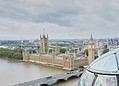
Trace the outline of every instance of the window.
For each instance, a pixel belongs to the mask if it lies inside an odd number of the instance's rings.
[[[117,80],[116,76],[102,75],[98,75],[98,77],[97,78],[94,86],[117,86]]]
[[[77,86],[92,86],[93,81],[95,76],[94,74],[87,71],[82,75],[82,77],[80,79],[79,85]]]

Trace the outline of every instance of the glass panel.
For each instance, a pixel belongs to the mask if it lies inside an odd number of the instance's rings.
[[[95,69],[93,70],[96,71],[103,73],[104,72],[110,73],[109,72],[117,71],[118,70],[117,67],[117,63],[116,62],[115,55],[113,54],[109,55],[104,55],[103,59],[102,57],[101,57],[93,62],[90,66],[91,70]],[[101,58],[101,59],[100,60],[100,58]]]
[[[95,76],[94,75],[94,74],[87,71],[82,75],[81,79],[80,77],[79,85],[77,86],[92,86],[92,83]]]
[[[119,52],[117,53],[116,54],[118,63],[119,63]],[[119,66],[119,65],[118,65],[118,66]]]
[[[94,86],[117,86],[117,80],[116,76],[112,76],[104,75],[99,75],[96,81]]]

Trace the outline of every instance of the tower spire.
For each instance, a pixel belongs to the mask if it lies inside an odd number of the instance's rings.
[[[93,36],[91,32],[91,35],[90,40],[93,41]]]

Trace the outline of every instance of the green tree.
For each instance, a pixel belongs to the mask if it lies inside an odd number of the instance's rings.
[[[84,51],[84,55],[85,53],[87,57],[89,55],[88,50],[89,49],[85,49]]]
[[[52,49],[49,49],[49,53],[52,53]]]
[[[22,60],[23,59],[22,52],[21,50],[15,49],[13,50],[5,48],[4,50],[4,48],[0,48],[0,57],[3,58],[9,58]]]
[[[105,53],[109,52],[109,49],[104,49],[101,55],[105,54]]]
[[[60,53],[66,53],[66,49],[64,48],[60,48]]]

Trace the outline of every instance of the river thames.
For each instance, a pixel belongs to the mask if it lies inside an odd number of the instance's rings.
[[[39,65],[39,64],[28,63],[16,61],[12,61],[7,59],[0,59],[0,85],[3,86],[9,86],[14,85],[16,84],[25,82],[37,79],[44,77],[46,77],[52,75],[61,74],[65,72],[67,71],[65,71],[60,69],[48,67]],[[59,83],[54,86],[77,86],[78,80],[79,79],[74,79],[64,82]]]

